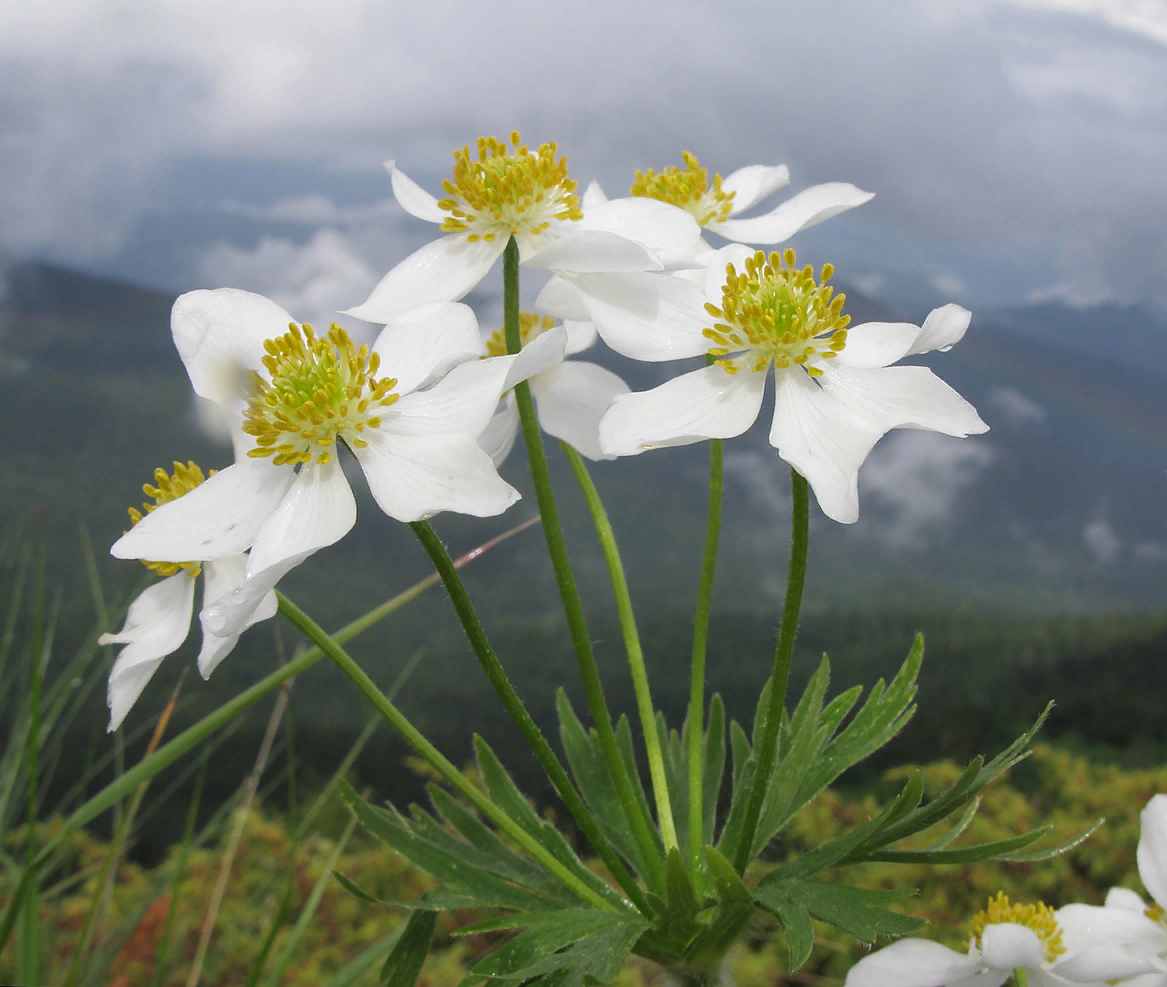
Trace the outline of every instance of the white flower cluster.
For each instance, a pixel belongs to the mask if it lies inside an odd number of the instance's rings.
[[[381,510],[399,521],[419,521],[445,510],[486,517],[504,512],[520,495],[496,472],[519,430],[510,390],[529,379],[542,428],[595,460],[743,433],[756,420],[771,368],[777,389],[770,442],[810,483],[825,514],[840,522],[858,518],[857,470],[876,441],[891,428],[924,428],[962,437],[987,430],[974,408],[923,366],[890,366],[905,357],[954,345],[968,327],[970,313],[952,304],[934,311],[922,325],[880,323],[852,326],[828,283],[833,270],[796,266],[793,251],[765,254],[742,244],[769,245],[872,198],[851,184],[814,185],[761,216],[738,218],[788,182],[786,167],[751,166],[711,180],[691,154],[684,167],[638,175],[630,196],[609,200],[595,184],[580,198],[553,143],[531,151],[515,133],[509,143],[486,137],[456,153],[453,176],[436,199],[387,162],[396,199],[412,215],[438,224],[445,234],[400,262],[349,315],[384,326],[372,347],[357,346],[339,326],[318,333],[266,298],[231,288],[183,294],[172,309],[172,334],[196,394],[218,406],[234,437],[235,464],[176,494],[158,498],[110,550],[118,558],[149,560],[166,578],[133,602],[122,631],[102,640],[124,644],[109,683],[110,729],[116,729],[163,658],[179,647],[190,629],[194,577],[205,567],[199,671],[208,675],[248,625],[275,614],[274,586],[290,569],[350,531],[357,507],[337,453],[342,445],[355,457]],[[523,266],[553,275],[524,321],[522,352],[508,356],[500,336],[485,338],[471,309],[460,301],[484,276],[514,237]],[[617,352],[637,360],[661,361],[706,356],[708,365],[643,393],[631,393],[620,377],[593,363],[564,359],[592,346],[598,336]],[[705,231],[733,242],[716,250],[702,238]]]

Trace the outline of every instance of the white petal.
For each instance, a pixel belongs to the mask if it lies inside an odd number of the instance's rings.
[[[479,283],[505,248],[505,241],[488,242],[480,240],[471,244],[466,233],[455,233],[431,242],[408,257],[387,273],[363,304],[347,310],[345,314],[374,323],[389,323],[412,307],[434,301],[455,301],[461,298]]]
[[[204,567],[204,581],[203,610],[200,614],[200,623],[202,627],[202,642],[196,666],[205,679],[217,665],[234,647],[238,640],[238,635],[223,637],[214,634],[206,625],[205,614],[207,607],[241,585],[246,577],[247,555],[241,554],[223,559],[206,563]]]
[[[712,318],[704,311],[705,295],[686,279],[651,273],[614,274],[570,276],[569,281],[577,290],[591,320],[606,343],[622,355],[645,361],[663,361],[698,356],[708,351],[711,342],[702,335],[703,330],[712,324]]]
[[[633,240],[613,232],[580,228],[570,230],[523,258],[522,263],[524,267],[572,273],[588,273],[614,271],[658,271],[664,268],[663,262],[645,247]]]
[[[578,228],[605,231],[631,239],[645,247],[668,268],[691,265],[693,257],[702,249],[701,230],[692,214],[673,205],[650,198],[628,196],[592,206],[578,224]],[[615,268],[594,268],[591,270],[615,270]],[[642,267],[638,270],[648,270],[652,268]]]
[[[1161,960],[1147,949],[1125,948],[1114,943],[1103,943],[1082,950],[1055,965],[1051,972],[1068,980],[1081,983],[1114,982],[1118,980],[1140,975],[1156,973],[1162,974],[1167,968]]]
[[[727,193],[734,192],[734,198],[731,205],[731,215],[736,215],[750,208],[789,183],[789,171],[786,165],[773,166],[751,165],[735,171],[722,180],[722,190]]]
[[[589,319],[587,311],[574,288],[558,276],[553,276],[539,293],[534,304],[536,311],[567,321],[585,321]]]
[[[865,323],[848,329],[846,344],[835,360],[836,364],[852,367],[869,368],[884,367],[904,357],[921,332],[920,328],[910,323]]]
[[[286,574],[313,554],[313,549],[285,557],[267,567],[251,573],[238,587],[204,608],[200,614],[205,643],[208,635],[217,639],[200,654],[199,670],[205,679],[231,649],[238,637],[246,628],[259,621],[274,615],[278,607],[273,588]]]
[[[565,356],[571,356],[590,348],[595,344],[597,337],[597,331],[594,323],[586,320],[565,320],[562,325],[567,334],[567,341],[565,349]]]
[[[398,383],[394,389],[398,394],[406,394],[430,384],[444,376],[452,367],[475,358],[484,353],[478,322],[470,306],[454,302],[434,302],[412,308],[399,316],[380,333],[372,349],[382,358],[378,376],[396,378]]]
[[[1040,968],[1044,960],[1044,948],[1037,934],[1028,927],[1011,923],[987,924],[982,935],[981,953],[983,962],[988,966],[1000,970],[1012,970],[1018,967]]]
[[[1105,907],[1121,909],[1135,912],[1140,915],[1144,914],[1146,906],[1141,896],[1132,890],[1122,887],[1112,887],[1108,892],[1105,899]]]
[[[709,438],[729,438],[745,432],[756,419],[760,408],[767,374],[744,368],[731,375],[719,366],[708,366],[677,377],[649,391],[632,393],[617,397],[600,424],[600,446],[609,455],[634,455],[652,448],[689,444]]]
[[[405,211],[420,219],[440,224],[449,216],[438,204],[436,198],[423,189],[401,171],[397,169],[393,160],[384,162],[384,166],[391,176],[392,186],[395,198]]]
[[[186,639],[190,626],[195,581],[187,571],[182,571],[149,587],[133,601],[128,609],[124,626],[117,634],[104,634],[98,641],[102,644],[125,643],[126,647],[121,650],[111,670],[107,690],[107,703],[110,709],[109,731],[117,729],[164,658],[176,650]]]
[[[1167,931],[1158,923],[1145,916],[1141,911],[1137,912],[1125,908],[1092,906],[1083,904],[1073,904],[1057,910],[1057,920],[1063,931],[1063,942],[1069,952],[1074,953],[1078,948],[1105,943],[1141,946],[1154,950],[1167,949]]]
[[[609,200],[597,181],[593,180],[586,189],[581,200],[581,207],[584,212]]]
[[[744,273],[746,259],[753,257],[757,251],[742,244],[734,243],[711,253],[705,270],[703,288],[706,300],[719,308],[723,298],[723,289],[727,280],[727,269],[729,264],[733,264],[738,275]]]
[[[775,210],[762,216],[746,219],[730,219],[720,223],[710,224],[707,229],[729,239],[756,244],[774,244],[782,242],[798,232],[870,200],[874,196],[848,183],[825,183],[807,189],[781,204]]]
[[[823,388],[882,433],[892,428],[907,427],[931,430],[959,437],[982,433],[989,430],[970,403],[925,367],[901,366],[865,369],[839,366],[833,361],[824,367]]]
[[[533,375],[541,373],[562,361],[565,354],[567,342],[567,329],[562,326],[555,326],[541,334],[528,344],[515,356],[503,382],[503,390],[509,390],[521,381],[530,379]]]
[[[263,524],[279,504],[296,476],[290,466],[274,466],[269,460],[244,459],[209,478],[196,489],[146,515],[111,547],[111,554],[118,558],[135,558],[177,562],[216,559],[241,553],[251,545]]]
[[[849,971],[844,982],[845,987],[942,987],[976,971],[976,964],[967,956],[956,952],[938,943],[920,939],[903,939],[860,959]],[[985,979],[985,987],[997,987]]]
[[[508,398],[494,414],[478,439],[478,444],[490,457],[496,468],[500,468],[513,447],[521,425],[518,410],[512,396]]]
[[[971,312],[958,305],[950,303],[931,311],[925,320],[913,345],[908,351],[908,355],[918,354],[935,350],[947,351],[964,336],[971,319]]]
[[[616,397],[629,392],[627,384],[614,373],[592,363],[580,361],[567,361],[531,378],[531,389],[536,402],[539,424],[548,434],[567,442],[590,460],[613,459],[600,448],[598,434],[600,420]]]
[[[413,436],[383,435],[378,431],[369,436],[369,446],[355,450],[378,505],[390,516],[404,522],[422,520],[446,510],[483,517],[500,514],[520,498],[518,492],[499,477],[489,455],[478,446],[475,439],[457,435]]]
[[[247,397],[251,371],[262,369],[263,341],[285,334],[294,320],[283,308],[263,296],[238,289],[223,289],[191,291],[180,296],[172,307],[171,328],[173,339],[197,394],[233,411]]]
[[[1137,861],[1139,873],[1144,885],[1155,901],[1162,906],[1167,902],[1167,795],[1155,794],[1141,812],[1141,833],[1137,851]]]
[[[331,461],[324,465],[314,462],[302,465],[287,493],[259,531],[248,557],[247,572],[249,576],[289,558],[306,552],[310,553],[336,542],[353,527],[356,516],[356,502],[333,448]]]

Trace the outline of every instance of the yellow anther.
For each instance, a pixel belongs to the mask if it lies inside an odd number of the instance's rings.
[[[525,347],[535,338],[555,326],[555,319],[549,316],[526,312],[520,312],[519,319],[519,326],[521,347]],[[486,342],[486,355],[482,358],[506,355],[508,351],[506,343],[504,327],[493,332]]]
[[[173,474],[169,474],[162,467],[154,471],[154,484],[144,484],[142,490],[155,503],[142,503],[142,510],[132,507],[127,509],[133,526],[145,516],[164,504],[174,501],[193,490],[217,471],[211,469],[205,478],[199,467],[192,460],[185,464],[175,461]],[[141,560],[147,568],[164,577],[172,576],[183,569],[187,570],[192,578],[198,575],[201,570],[201,562],[165,562]]]
[[[285,335],[264,341],[266,356],[262,359],[270,379],[256,373],[253,377],[254,391],[244,416],[243,431],[255,438],[255,447],[247,452],[253,458],[271,457],[274,465],[332,461],[332,448],[338,439],[349,441],[366,426],[379,427],[380,418],[366,418],[367,411],[391,406],[400,396],[392,392],[398,380],[374,375],[380,366],[379,354],[370,353],[365,343],[357,348],[345,330],[333,323],[325,337],[317,337],[313,326],[292,324]],[[316,454],[321,446],[327,451]]]
[[[1044,948],[1046,961],[1051,963],[1066,952],[1062,936],[1062,931],[1057,921],[1055,911],[1043,903],[1023,905],[1011,903],[1002,891],[989,900],[987,907],[974,917],[971,924],[970,934],[979,948],[983,946],[982,937],[986,926],[997,924],[1017,924],[1028,928],[1036,933]]]
[[[732,211],[732,204],[735,193],[723,191],[721,174],[714,174],[711,184],[708,179],[707,170],[701,166],[696,156],[687,151],[682,151],[685,170],[670,165],[657,174],[651,167],[645,172],[638,171],[629,192],[633,196],[648,197],[671,204],[690,212],[701,226],[728,219]]]

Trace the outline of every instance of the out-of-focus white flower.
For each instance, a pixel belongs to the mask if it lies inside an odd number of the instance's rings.
[[[599,423],[614,398],[630,391],[624,381],[611,371],[590,362],[566,360],[530,377],[529,382],[540,426],[549,434],[570,444],[583,455],[592,460],[616,458],[603,452],[598,439]],[[496,466],[500,466],[510,452],[520,428],[520,418],[512,390],[505,397],[479,440],[480,445],[490,454]],[[571,356],[593,346],[597,335],[593,324],[585,322],[568,322],[563,324],[567,334],[566,356]],[[555,319],[523,311],[520,315],[520,334],[523,347],[555,326]],[[499,329],[486,341],[486,349],[489,356],[506,354],[505,330]]]
[[[396,168],[395,161],[386,162],[397,202],[412,216],[438,224],[447,235],[424,246],[390,270],[364,302],[345,313],[373,323],[388,323],[416,304],[460,299],[481,281],[514,235],[524,266],[575,273],[663,270],[690,263],[701,247],[700,230],[690,214],[653,200],[632,198],[609,201],[583,212],[564,158],[557,158],[557,144],[548,142],[533,153],[514,132],[509,145],[492,138],[479,138],[475,156],[468,146],[456,152],[453,178],[443,181],[444,198],[436,199]]]
[[[213,561],[176,563],[148,560],[143,564],[164,578],[146,589],[130,604],[122,630],[115,634],[102,634],[99,644],[125,644],[111,670],[107,690],[107,703],[110,710],[109,731],[117,729],[165,657],[177,650],[188,636],[191,623],[195,583],[201,571],[204,576],[204,606],[221,598],[244,582],[247,556],[240,554]],[[145,485],[144,490],[155,502],[143,504],[146,514],[189,493],[204,482],[204,476],[196,463],[175,463],[173,475],[160,468],[155,473],[155,485]],[[205,679],[234,647],[239,635],[218,636],[203,626],[202,644],[196,664]],[[276,614],[275,594],[270,593],[261,600],[247,626]],[[130,507],[131,520],[136,526],[144,514]]]
[[[776,380],[776,401],[769,443],[809,481],[825,514],[847,524],[858,519],[858,469],[877,440],[893,427],[927,429],[961,437],[988,430],[972,406],[925,367],[889,366],[905,356],[950,347],[963,336],[971,316],[955,304],[932,311],[921,328],[907,323],[869,323],[851,328],[842,312],[843,296],[832,299],[830,264],[823,268],[817,281],[811,267],[796,268],[793,250],[767,256],[734,244],[718,252],[720,262],[709,266],[704,291],[684,278],[655,275],[613,275],[574,282],[602,337],[619,352],[641,360],[668,360],[708,354],[713,364],[680,376],[656,388],[616,398],[600,425],[600,445],[608,454],[631,455],[650,449],[740,435],[756,421],[771,366]]]
[[[1093,944],[1079,938],[1070,923],[1063,922],[1065,908],[1056,912],[1041,903],[1034,905],[1011,904],[1005,894],[998,894],[974,919],[967,955],[923,939],[902,939],[862,959],[849,970],[844,987],[1001,987],[1017,969],[1025,969],[1029,987],[1064,987],[1068,983],[1099,984],[1160,971],[1163,963],[1148,952],[1135,952],[1113,944]]]
[[[172,316],[172,332],[196,393],[223,406],[242,427],[236,432],[236,462],[181,498],[158,508],[123,536],[110,550],[115,557],[206,561],[230,557],[249,549],[245,582],[203,611],[204,626],[221,637],[240,633],[278,580],[312,553],[339,540],[355,523],[356,502],[336,456],[339,441],[356,456],[380,508],[399,521],[416,521],[446,510],[487,517],[505,511],[520,495],[502,479],[477,441],[504,392],[528,377],[561,361],[567,336],[563,329],[548,331],[520,354],[478,361],[482,341],[472,310],[457,303],[437,303],[413,308],[381,333],[372,349],[355,345],[338,325],[321,338],[267,298],[234,289],[192,292],[178,298]]]

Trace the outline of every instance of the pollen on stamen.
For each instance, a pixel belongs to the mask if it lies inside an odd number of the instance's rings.
[[[142,518],[164,504],[172,502],[192,491],[217,472],[211,469],[205,477],[196,463],[189,461],[185,464],[175,461],[173,474],[160,467],[154,471],[154,484],[144,484],[142,490],[154,503],[143,502],[141,510],[131,506],[127,509],[132,525],[136,525]],[[148,560],[141,560],[147,568],[163,577],[169,577],[185,569],[193,579],[201,570],[201,561],[167,562]]]
[[[701,227],[730,218],[735,193],[723,191],[721,174],[715,174],[710,183],[706,169],[701,166],[696,156],[684,150],[681,155],[686,167],[682,169],[670,165],[657,174],[651,167],[645,172],[637,171],[635,180],[630,189],[630,195],[651,198],[671,204],[690,212]]]

